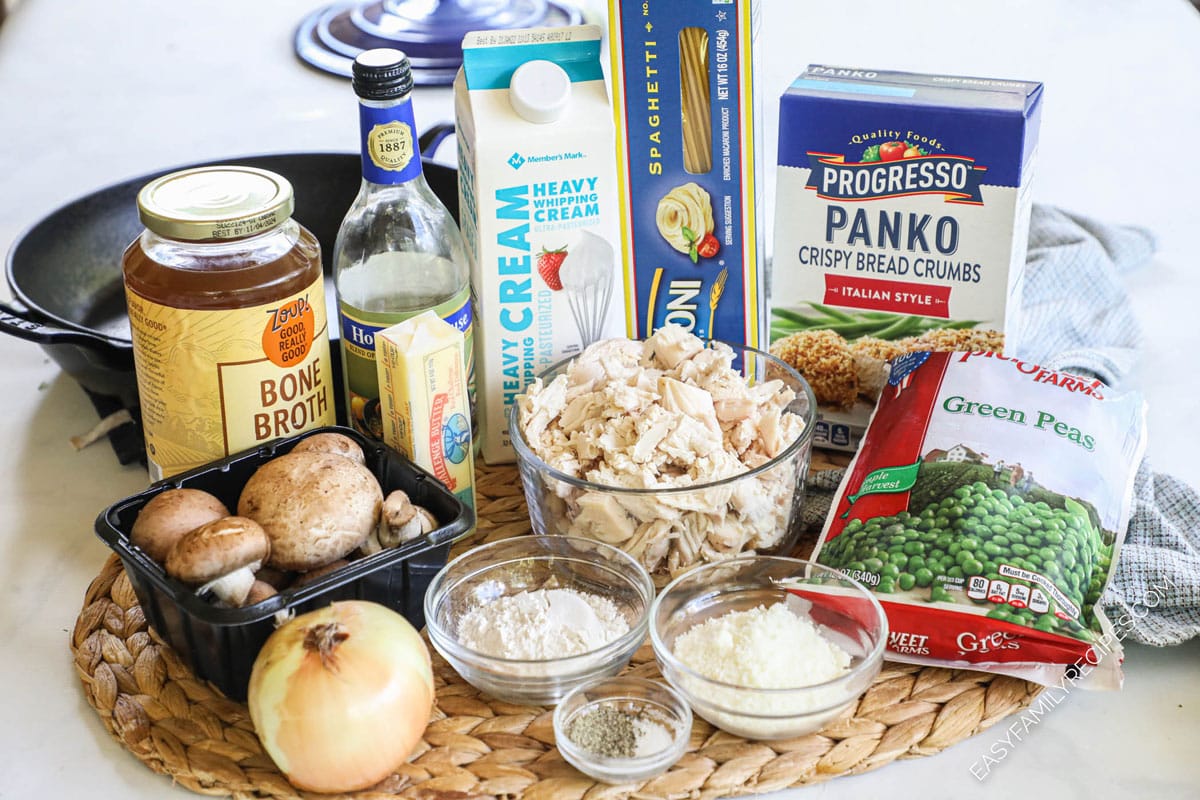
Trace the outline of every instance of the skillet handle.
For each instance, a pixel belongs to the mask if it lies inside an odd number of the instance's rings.
[[[455,124],[447,122],[443,122],[430,127],[421,134],[418,139],[419,150],[423,158],[432,158],[443,140],[455,133]]]
[[[28,309],[14,302],[0,302],[0,331],[25,340],[42,344],[71,344],[94,347],[98,344],[109,344],[108,340],[98,335],[63,328],[42,322]]]

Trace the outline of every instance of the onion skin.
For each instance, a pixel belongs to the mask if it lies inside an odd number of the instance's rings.
[[[343,601],[294,618],[273,632],[255,660],[248,688],[249,713],[265,750],[291,783],[299,789],[324,793],[350,792],[367,788],[383,780],[407,760],[423,735],[433,705],[434,689],[429,652],[419,634],[402,616],[381,605],[364,601]]]

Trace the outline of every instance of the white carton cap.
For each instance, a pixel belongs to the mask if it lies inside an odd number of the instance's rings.
[[[565,70],[556,63],[545,60],[533,60],[523,64],[514,71],[509,86],[509,100],[515,112],[527,121],[540,124],[550,123],[558,119],[567,108],[571,94],[571,81]]]

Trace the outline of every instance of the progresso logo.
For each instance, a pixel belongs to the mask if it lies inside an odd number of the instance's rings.
[[[835,200],[854,201],[927,194],[942,194],[945,202],[982,205],[980,185],[987,168],[976,165],[973,158],[953,155],[919,155],[891,161],[846,162],[843,154],[816,153],[811,151],[807,153],[811,172],[805,187],[816,191],[818,197]]]

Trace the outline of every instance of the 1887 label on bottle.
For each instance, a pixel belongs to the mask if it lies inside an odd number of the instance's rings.
[[[398,105],[382,108],[365,105],[360,105],[362,167],[364,178],[373,183],[386,185],[404,183],[422,174],[422,163],[417,147],[417,140],[411,102],[405,101]]]
[[[398,121],[393,121],[388,123],[374,126],[368,134],[367,151],[373,163],[381,169],[400,171],[407,165],[413,156],[413,135],[411,127]]]

